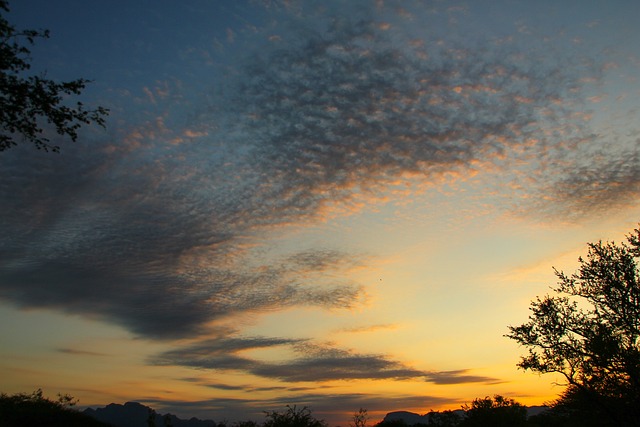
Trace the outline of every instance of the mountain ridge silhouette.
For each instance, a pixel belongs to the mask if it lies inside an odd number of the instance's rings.
[[[149,426],[149,417],[152,413],[155,426],[159,427],[167,425],[174,427],[217,427],[219,424],[211,420],[201,420],[195,417],[186,420],[169,413],[163,414],[158,413],[150,407],[137,402],[127,402],[123,404],[112,403],[104,407],[94,409],[89,407],[82,412],[102,422],[110,424],[116,427],[145,427]]]

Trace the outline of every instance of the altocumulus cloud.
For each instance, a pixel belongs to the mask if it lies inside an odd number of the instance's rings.
[[[640,138],[636,137],[631,148],[622,148],[622,152],[610,148],[592,153],[591,162],[583,161],[572,164],[567,173],[559,176],[549,194],[552,201],[563,200],[566,213],[575,218],[588,213],[594,213],[605,214],[607,210],[614,208],[623,208],[637,203],[637,196],[640,192]],[[617,143],[617,147],[625,147],[626,144]],[[548,203],[543,208],[549,208]]]
[[[4,154],[0,178],[2,240],[0,244],[0,298],[22,306],[52,308],[99,318],[122,325],[133,333],[152,338],[196,337],[217,319],[300,305],[347,308],[357,304],[363,293],[359,285],[340,278],[343,271],[362,261],[359,256],[320,247],[264,260],[256,248],[269,230],[318,219],[331,206],[347,205],[358,194],[374,194],[395,180],[410,176],[429,182],[445,172],[468,172],[477,161],[491,166],[517,152],[518,164],[541,164],[590,136],[579,133],[582,121],[569,113],[592,69],[569,55],[551,55],[550,41],[524,53],[517,39],[487,37],[470,43],[463,39],[447,40],[437,31],[441,16],[389,6],[386,10],[371,2],[342,4],[306,2],[285,7],[275,3],[265,10],[274,15],[268,26],[239,33],[232,41],[243,48],[222,50],[226,73],[193,83],[211,91],[200,103],[170,104],[180,93],[155,97],[150,121],[133,121],[146,114],[124,114],[110,138],[90,136],[91,144],[65,147],[63,158],[39,155],[17,148]],[[277,365],[267,365],[230,353],[203,354],[186,362],[180,353],[161,354],[156,362],[204,366],[208,363],[290,381],[302,381],[304,371],[333,378],[368,377],[356,364],[373,367],[384,379],[423,375],[381,356],[358,355],[335,350],[293,360],[291,374]],[[632,164],[621,179],[637,183],[637,164]],[[188,123],[181,122],[172,113],[191,107]],[[593,175],[593,180],[613,180],[604,170]],[[431,31],[415,31],[415,19]],[[566,189],[575,184],[576,178],[566,177]],[[446,382],[457,376],[437,377]]]

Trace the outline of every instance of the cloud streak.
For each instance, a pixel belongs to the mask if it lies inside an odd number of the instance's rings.
[[[287,383],[340,381],[345,380],[414,380],[419,379],[437,384],[498,383],[499,379],[481,376],[468,375],[466,370],[431,372],[418,370],[379,354],[364,354],[331,346],[313,343],[308,340],[253,337],[249,338],[236,337],[230,338],[217,338],[170,350],[153,357],[150,362],[157,365],[174,365],[218,371],[238,371]],[[265,361],[241,355],[248,350],[289,347],[297,356],[292,359],[286,359],[279,362]]]
[[[62,353],[71,355],[88,356],[98,356],[102,357],[105,356],[109,356],[107,355],[108,354],[91,351],[71,348],[58,348],[60,349],[56,349],[56,351]]]

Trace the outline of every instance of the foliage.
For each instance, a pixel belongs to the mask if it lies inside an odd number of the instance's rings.
[[[552,405],[550,409],[530,419],[530,425],[534,426],[555,427],[553,426],[572,427],[611,427],[618,426],[618,422],[611,417],[598,405],[593,405],[593,396],[589,396],[590,392],[571,386],[570,385]]]
[[[156,427],[156,425],[155,420],[157,415],[154,409],[149,408],[148,410],[147,423],[147,427]]]
[[[638,228],[626,238],[628,243],[619,244],[598,242],[589,244],[587,258],[579,258],[580,268],[570,276],[554,269],[559,280],[557,287],[551,289],[556,293],[537,299],[531,303],[529,321],[519,326],[510,326],[508,337],[528,348],[528,355],[523,357],[517,366],[539,373],[559,373],[566,379],[572,401],[588,399],[583,404],[583,409],[594,411],[600,414],[605,413],[619,425],[640,425],[640,335],[640,288],[637,259],[640,255],[640,232]]]
[[[407,427],[407,423],[404,420],[400,419],[395,419],[391,420],[384,420],[376,424],[375,427]]]
[[[470,426],[515,427],[520,426],[525,426],[527,422],[527,412],[526,407],[512,399],[507,398],[496,394],[493,398],[489,397],[474,399],[470,405],[464,405],[465,417],[460,425],[465,427]]]
[[[75,426],[102,427],[107,425],[73,409],[76,402],[70,395],[59,395],[56,401],[43,397],[43,391],[39,389],[31,394],[25,393],[20,393],[12,395],[0,394],[0,426],[7,427],[39,426],[46,427],[71,427]]]
[[[428,414],[429,415],[428,426],[433,427],[454,427],[459,425],[462,420],[460,416],[456,413],[450,410],[445,410],[441,412],[437,411],[433,411]]]
[[[255,421],[250,420],[247,420],[243,421],[234,422],[231,427],[257,427],[260,425]],[[219,423],[219,426],[222,427],[222,423]]]
[[[369,417],[367,409],[361,408],[360,408],[358,412],[354,413],[352,417],[352,421],[349,424],[350,427],[366,427],[369,419]]]
[[[73,142],[78,139],[78,131],[83,124],[95,123],[103,127],[108,110],[102,107],[87,110],[80,101],[72,107],[64,103],[69,95],[79,95],[89,81],[83,78],[65,82],[58,82],[45,78],[45,74],[28,76],[23,74],[30,69],[30,51],[27,46],[33,45],[36,38],[49,38],[49,30],[18,30],[0,15],[0,152],[17,145],[18,140],[31,142],[40,150],[59,152],[59,146],[51,145],[49,139],[44,136],[45,131],[44,126],[53,126],[58,134],[70,137]],[[9,11],[8,1],[0,0],[0,13]]]
[[[265,412],[266,419],[263,424],[263,427],[327,427],[327,424],[322,420],[318,420],[313,417],[310,409],[306,406],[300,409],[299,410],[295,404],[293,407],[287,405],[287,410],[281,413],[277,412]]]

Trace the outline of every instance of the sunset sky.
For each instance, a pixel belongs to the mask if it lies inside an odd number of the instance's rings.
[[[57,80],[92,79],[81,98],[86,105],[110,108],[106,129],[85,125],[76,144],[51,134],[61,153],[43,153],[27,143],[0,153],[0,392],[11,393],[42,389],[47,396],[68,392],[90,407],[135,400],[178,416],[229,420],[262,419],[264,410],[282,410],[287,404],[311,407],[318,417],[343,426],[361,406],[378,422],[387,412],[456,409],[475,398],[499,393],[531,406],[541,404],[560,394],[559,378],[523,372],[515,366],[524,350],[504,336],[508,326],[525,322],[530,301],[556,283],[552,267],[572,273],[588,241],[623,239],[640,222],[640,4],[637,0],[353,1],[220,0],[13,0],[8,20],[19,28],[49,28],[51,36],[32,47],[33,71]]]

